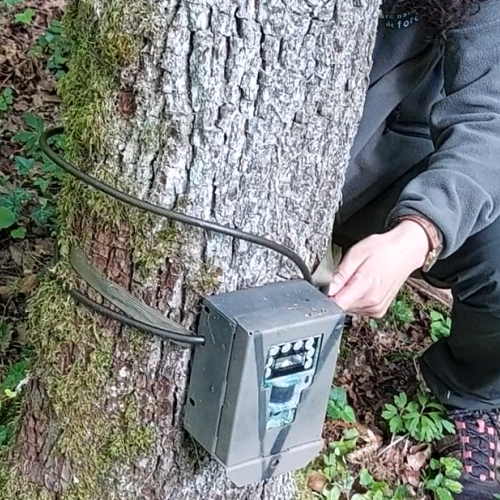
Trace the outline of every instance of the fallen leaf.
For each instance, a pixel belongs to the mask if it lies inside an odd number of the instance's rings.
[[[418,471],[414,470],[410,470],[405,473],[405,478],[407,483],[415,487],[418,487],[420,482],[420,474]]]
[[[13,244],[15,245],[10,245],[9,249],[12,259],[16,264],[16,265],[20,267],[22,266],[23,256],[23,252],[19,244]]]
[[[410,449],[406,460],[409,466],[415,471],[419,471],[424,465],[430,457],[431,453],[431,447],[428,445],[417,445],[419,446],[414,446]]]
[[[36,286],[38,282],[38,278],[37,274],[33,274],[29,273],[24,276],[20,281],[18,287],[18,292],[22,294],[28,294],[32,293]]]
[[[16,286],[12,284],[8,285],[0,286],[0,298],[5,299],[12,297],[15,293]]]
[[[316,472],[312,472],[307,481],[307,487],[312,491],[319,493],[323,492],[324,488],[328,485],[328,480],[324,474],[318,471],[314,471]]]
[[[425,454],[426,453],[420,452],[413,455],[409,455],[407,458],[407,462],[408,464],[414,471],[418,471],[422,468],[425,463],[427,459],[427,458]]]
[[[16,340],[19,342],[23,344],[27,342],[28,336],[28,332],[26,327],[23,323],[19,323],[16,327]]]

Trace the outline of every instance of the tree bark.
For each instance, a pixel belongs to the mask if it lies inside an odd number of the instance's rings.
[[[270,238],[295,249],[313,268],[326,251],[351,146],[364,103],[378,14],[378,3],[367,0],[220,0],[216,1],[160,0],[129,9],[124,1],[73,1],[68,19],[73,29],[72,57],[85,48],[91,52],[86,62],[100,69],[80,76],[80,86],[70,85],[84,69],[75,60],[61,89],[70,156],[81,166],[92,165],[91,173],[138,197],[196,216]],[[41,356],[33,376],[19,439],[10,456],[15,469],[2,493],[9,499],[106,500],[291,499],[296,493],[293,479],[287,476],[240,490],[229,484],[220,469],[182,432],[182,417],[191,351],[129,331],[78,308],[54,280],[46,279],[30,306],[33,342]],[[200,295],[262,284],[298,275],[295,266],[275,253],[231,238],[143,216],[69,179],[60,195],[60,210],[64,217],[60,240],[62,260],[58,277],[68,278],[64,261],[68,244],[77,242],[109,277],[188,327],[194,322]],[[106,58],[99,43],[109,43],[123,51],[128,47],[122,33],[135,35],[131,52],[109,60],[122,66],[108,73],[100,66]],[[75,31],[77,16],[89,21]],[[95,44],[83,43],[92,35]]]

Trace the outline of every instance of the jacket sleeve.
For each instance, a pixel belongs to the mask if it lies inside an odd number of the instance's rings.
[[[479,232],[493,222],[500,214],[500,1],[488,0],[479,4],[482,8],[463,27],[449,32],[444,43],[443,63],[444,77],[444,97],[432,107],[430,119],[430,128],[435,150],[429,160],[428,169],[412,180],[403,190],[397,204],[388,216],[387,227],[400,215],[412,213],[421,214],[433,222],[442,232],[444,247],[441,258],[445,258],[456,251],[467,238]]]

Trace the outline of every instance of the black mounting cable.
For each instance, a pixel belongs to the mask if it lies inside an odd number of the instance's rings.
[[[203,345],[205,341],[205,337],[194,335],[188,335],[161,328],[157,328],[153,326],[118,313],[94,301],[77,290],[70,290],[70,294],[76,301],[81,303],[87,307],[102,315],[126,325],[162,338],[168,340],[181,343],[193,345]]]
[[[110,186],[81,171],[57,154],[48,144],[49,139],[64,132],[64,127],[58,127],[46,131],[42,133],[39,140],[40,148],[45,155],[58,166],[81,181],[110,196],[136,208],[164,217],[170,220],[212,231],[249,242],[272,250],[286,257],[295,263],[300,270],[304,279],[313,285],[312,274],[303,259],[295,252],[289,248],[266,238],[177,212],[148,202],[129,195]],[[202,344],[204,341],[203,337],[184,335],[180,333],[154,327],[115,312],[97,303],[74,289],[70,291],[73,298],[99,313],[128,325],[158,336],[180,342],[191,344]]]
[[[294,262],[302,273],[304,280],[313,283],[311,272],[303,260],[296,252],[285,246],[260,236],[238,230],[205,220],[183,214],[136,198],[118,190],[82,172],[58,155],[48,144],[48,139],[64,132],[63,126],[43,132],[40,138],[40,148],[53,162],[67,172],[89,185],[127,204],[174,221],[227,235],[239,239],[270,249],[286,257]]]

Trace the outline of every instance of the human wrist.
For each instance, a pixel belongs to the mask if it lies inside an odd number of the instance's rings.
[[[396,223],[390,231],[391,234],[397,238],[397,240],[402,242],[406,252],[407,252],[414,269],[419,269],[424,265],[431,249],[429,238],[424,228],[418,223],[412,220],[401,220]]]
[[[432,221],[420,214],[413,214],[406,214],[399,217],[393,222],[393,226],[399,224],[404,221],[410,221],[420,225],[427,235],[429,246],[428,254],[424,263],[421,267],[423,272],[428,272],[437,261],[443,250],[443,236],[440,230]]]

